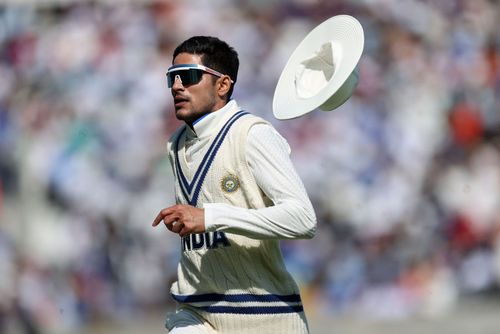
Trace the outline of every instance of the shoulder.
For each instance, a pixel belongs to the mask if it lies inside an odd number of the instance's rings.
[[[268,121],[260,117],[248,112],[244,111],[245,113],[244,117],[241,117],[239,121],[237,122],[238,132],[242,132],[247,133],[250,131],[253,131],[254,126],[264,126],[271,129],[274,127]]]
[[[260,146],[266,150],[271,148],[269,147],[278,147],[288,153],[292,152],[287,141],[271,124],[267,123],[259,123],[251,127],[248,133],[248,142],[251,146],[255,147]]]
[[[249,112],[243,111],[245,112],[245,116],[241,118],[237,125],[238,133],[245,133],[253,139],[265,138],[269,136],[275,137],[280,141],[286,141],[270,122],[263,118],[255,115]]]
[[[237,132],[241,134],[244,133],[246,138],[246,149],[259,148],[259,150],[264,152],[272,147],[278,147],[286,152],[290,153],[290,147],[287,141],[275,128],[270,122],[258,116],[251,114],[245,116],[240,128]]]

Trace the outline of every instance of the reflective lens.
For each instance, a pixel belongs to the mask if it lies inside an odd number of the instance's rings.
[[[174,85],[176,77],[178,76],[184,86],[196,84],[200,81],[204,72],[220,77],[224,76],[223,74],[217,71],[207,67],[200,64],[178,64],[180,65],[175,65],[169,68],[166,74],[167,76],[168,87],[170,88]],[[232,79],[230,83],[234,83]]]
[[[167,78],[168,88],[171,88],[173,85],[177,76],[180,78],[182,85],[186,86],[198,83],[201,79],[203,74],[203,70],[199,69],[187,68],[189,69],[183,68],[178,69],[167,72]]]

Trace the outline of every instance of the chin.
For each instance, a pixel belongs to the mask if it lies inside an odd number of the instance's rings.
[[[193,116],[190,112],[183,109],[180,109],[176,111],[176,118],[181,121],[183,121],[187,123],[191,123],[193,119]]]
[[[187,111],[184,109],[179,109],[175,111],[176,118],[180,120],[185,120],[189,115],[189,111]]]

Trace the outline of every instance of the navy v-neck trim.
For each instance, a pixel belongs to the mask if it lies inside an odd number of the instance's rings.
[[[176,168],[175,168],[178,181],[183,195],[190,205],[196,206],[200,191],[206,175],[220,147],[231,127],[240,117],[248,114],[248,112],[243,111],[239,111],[230,118],[221,129],[205,154],[194,175],[193,179],[189,182],[182,170],[179,160],[179,142],[186,128],[185,127],[176,139],[174,152]]]

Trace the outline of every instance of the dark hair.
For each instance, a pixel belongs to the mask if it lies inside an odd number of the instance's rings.
[[[179,53],[186,53],[199,55],[203,65],[213,69],[223,74],[230,76],[234,83],[232,84],[228,94],[228,101],[231,96],[233,91],[235,82],[236,84],[239,65],[239,61],[237,52],[225,42],[215,37],[205,36],[194,36],[182,42],[173,52],[173,60]]]

